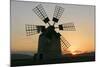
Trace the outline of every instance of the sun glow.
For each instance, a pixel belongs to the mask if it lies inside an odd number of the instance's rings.
[[[76,55],[78,53],[72,52],[72,55]]]

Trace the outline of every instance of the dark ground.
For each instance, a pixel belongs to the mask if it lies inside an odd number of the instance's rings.
[[[76,55],[68,54],[64,55],[60,58],[53,59],[49,60],[40,60],[36,61],[33,56],[26,55],[18,54],[11,54],[11,66],[20,66],[33,65],[47,64],[51,64],[62,63],[67,63],[80,62],[94,61],[95,61],[95,52],[90,52],[92,53],[85,53]],[[19,57],[23,59],[17,59],[19,58],[15,59],[14,57]]]

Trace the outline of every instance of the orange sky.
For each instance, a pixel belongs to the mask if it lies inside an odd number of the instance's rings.
[[[59,6],[61,6],[66,9],[65,10],[58,24],[62,23],[66,23],[71,21],[72,22],[75,24],[76,31],[59,31],[71,45],[68,50],[72,52],[77,51],[77,50],[82,52],[93,51],[95,50],[95,44],[94,37],[95,39],[94,35],[95,31],[94,28],[95,28],[94,26],[95,20],[94,16],[95,17],[95,8],[96,7],[92,6],[87,5],[89,6],[75,5],[71,5],[59,4]],[[41,25],[42,23],[44,26],[44,23],[34,14],[32,10],[38,3],[26,2],[22,3],[24,2],[16,2],[12,1],[11,4],[11,51],[32,51],[33,53],[37,52],[38,40],[39,34],[38,34],[31,36],[27,37],[26,35],[25,28],[25,24],[37,24]],[[54,11],[55,4],[48,4],[44,3],[43,5],[46,11],[47,12],[50,19],[52,18],[52,15]],[[49,10],[48,8],[49,6]],[[51,21],[50,23],[52,23]],[[64,53],[66,53],[65,51]]]
[[[94,36],[92,35],[88,36],[90,35],[84,35],[84,32],[82,35],[81,33],[79,34],[80,33],[76,31],[70,32],[66,32],[64,31],[60,33],[65,37],[65,38],[71,45],[68,50],[72,52],[76,51],[77,50],[83,52],[87,52],[94,51],[95,47],[94,40]],[[23,37],[23,36],[18,37],[18,36],[13,39],[12,40],[12,44],[15,44],[10,47],[12,47],[12,51],[30,51],[37,52],[38,42],[38,38],[39,34],[31,36],[27,37]],[[63,52],[66,53],[68,52]]]

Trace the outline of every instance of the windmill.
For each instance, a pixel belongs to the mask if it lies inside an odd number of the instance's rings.
[[[39,36],[38,47],[38,51],[36,56],[40,59],[46,60],[47,59],[53,59],[60,58],[62,56],[62,52],[61,48],[65,49],[64,50],[70,47],[71,46],[69,42],[58,32],[56,32],[56,29],[58,28],[59,30],[66,31],[75,31],[75,28],[74,23],[71,23],[59,24],[58,27],[56,27],[55,26],[56,22],[57,24],[64,11],[64,8],[61,7],[56,5],[55,8],[52,21],[54,22],[51,26],[50,22],[49,24],[50,20],[47,15],[46,12],[41,4],[37,5],[34,9],[32,9],[34,12],[44,23],[49,25],[46,29],[46,26],[40,25],[25,24],[26,32],[26,34],[27,36],[34,35],[41,32],[41,34]]]

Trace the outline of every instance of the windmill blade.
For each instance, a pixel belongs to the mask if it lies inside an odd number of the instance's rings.
[[[48,23],[50,21],[42,5],[40,4],[36,6],[33,10],[38,17],[43,21],[46,23]]]
[[[41,26],[40,24],[40,26],[38,25],[26,24],[25,23],[26,33],[27,37],[28,36],[37,34],[44,31],[45,30],[45,26]]]
[[[59,30],[70,31],[76,31],[74,23],[66,23],[64,24],[60,24],[59,26]]]
[[[38,33],[37,31],[37,27],[34,25],[29,24],[25,24],[26,32],[26,36],[34,35]]]
[[[56,6],[54,12],[52,21],[56,22],[56,24],[59,20],[64,11],[64,8],[60,7],[61,6]]]
[[[71,46],[69,42],[61,35],[60,37],[61,47],[65,49],[69,48]]]

